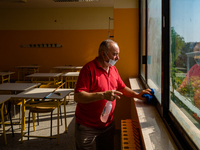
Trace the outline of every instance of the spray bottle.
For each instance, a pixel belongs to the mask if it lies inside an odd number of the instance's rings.
[[[110,112],[112,108],[112,101],[107,101],[102,112],[101,117],[100,115],[100,120],[105,123],[107,122]]]

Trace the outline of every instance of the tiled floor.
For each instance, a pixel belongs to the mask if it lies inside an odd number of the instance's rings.
[[[65,131],[64,118],[61,120],[63,120],[63,125],[60,125],[60,142],[59,146],[57,143],[57,139],[53,139],[51,140],[47,138],[30,138],[28,142],[27,137],[24,137],[24,140],[22,144],[21,141],[21,130],[19,126],[20,125],[14,125],[14,127],[15,137],[12,136],[11,128],[7,124],[6,128],[7,144],[5,147],[2,131],[2,126],[0,129],[0,150],[13,150],[11,149],[18,150],[41,150],[50,149],[57,150],[55,149],[64,150],[75,150],[74,133],[74,122],[75,124],[74,115],[76,106],[76,102],[70,101],[66,107],[67,115],[67,120],[68,132],[66,133]],[[33,130],[32,123],[31,121],[30,134],[32,135],[34,134],[47,136],[50,135],[50,114],[48,113],[46,114],[40,114],[40,122],[39,127],[36,122],[36,129],[35,133]],[[120,135],[120,131],[116,131],[115,142],[115,150],[120,150],[121,148]],[[57,135],[57,116],[56,114],[57,110],[54,110],[53,121],[53,135]],[[28,119],[28,112],[26,109],[26,130],[23,132],[27,132],[28,124],[27,125]],[[62,111],[62,116],[64,117],[64,113],[63,105],[61,109]],[[15,122],[18,121],[18,117],[17,117],[13,119]]]

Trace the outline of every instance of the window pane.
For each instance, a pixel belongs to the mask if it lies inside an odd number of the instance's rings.
[[[143,0],[143,1],[141,0],[141,40],[140,38],[141,44],[141,56],[139,57],[141,57],[140,61],[141,59],[140,65],[141,63],[141,72],[140,72],[142,76],[145,80],[146,76],[145,78],[146,69],[145,71],[146,65],[147,64],[143,64],[143,61],[147,60],[146,59],[146,58],[142,56],[146,56],[146,2]]]
[[[148,0],[148,43],[148,47],[147,51],[148,55],[147,60],[148,68],[147,66],[148,75],[147,79],[148,78],[147,82],[150,87],[154,89],[155,89],[155,95],[159,101],[160,103],[161,101],[161,40],[161,14],[162,14],[161,10],[162,6],[161,4],[161,0]]]
[[[171,3],[171,59],[171,73],[170,77],[171,85],[171,95],[170,110],[177,119],[188,134],[197,146],[199,149],[200,147],[200,87],[200,32],[199,34],[200,28],[200,21],[199,17],[200,11],[199,7],[200,3],[200,0],[172,0]]]

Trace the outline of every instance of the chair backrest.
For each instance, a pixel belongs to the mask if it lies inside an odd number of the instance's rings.
[[[40,88],[56,88],[60,86],[58,85],[40,85],[39,89]]]
[[[15,81],[15,83],[33,83],[30,81]]]

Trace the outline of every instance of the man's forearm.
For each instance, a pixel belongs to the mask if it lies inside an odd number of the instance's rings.
[[[141,96],[144,94],[150,94],[151,95],[150,91],[151,93],[151,90],[149,89],[142,90],[140,93],[134,91],[128,87],[126,86],[125,88],[120,91],[124,94],[122,95],[126,95],[124,96],[132,98],[137,98],[141,100],[145,100],[147,99]]]
[[[90,93],[83,91],[79,93],[74,93],[74,100],[75,102],[84,103],[89,103],[100,100],[104,99],[104,92],[100,92]]]
[[[120,91],[124,94],[122,95],[126,95],[124,96],[132,98],[137,98],[138,94],[138,93],[132,90],[128,87],[126,86],[125,88]]]

